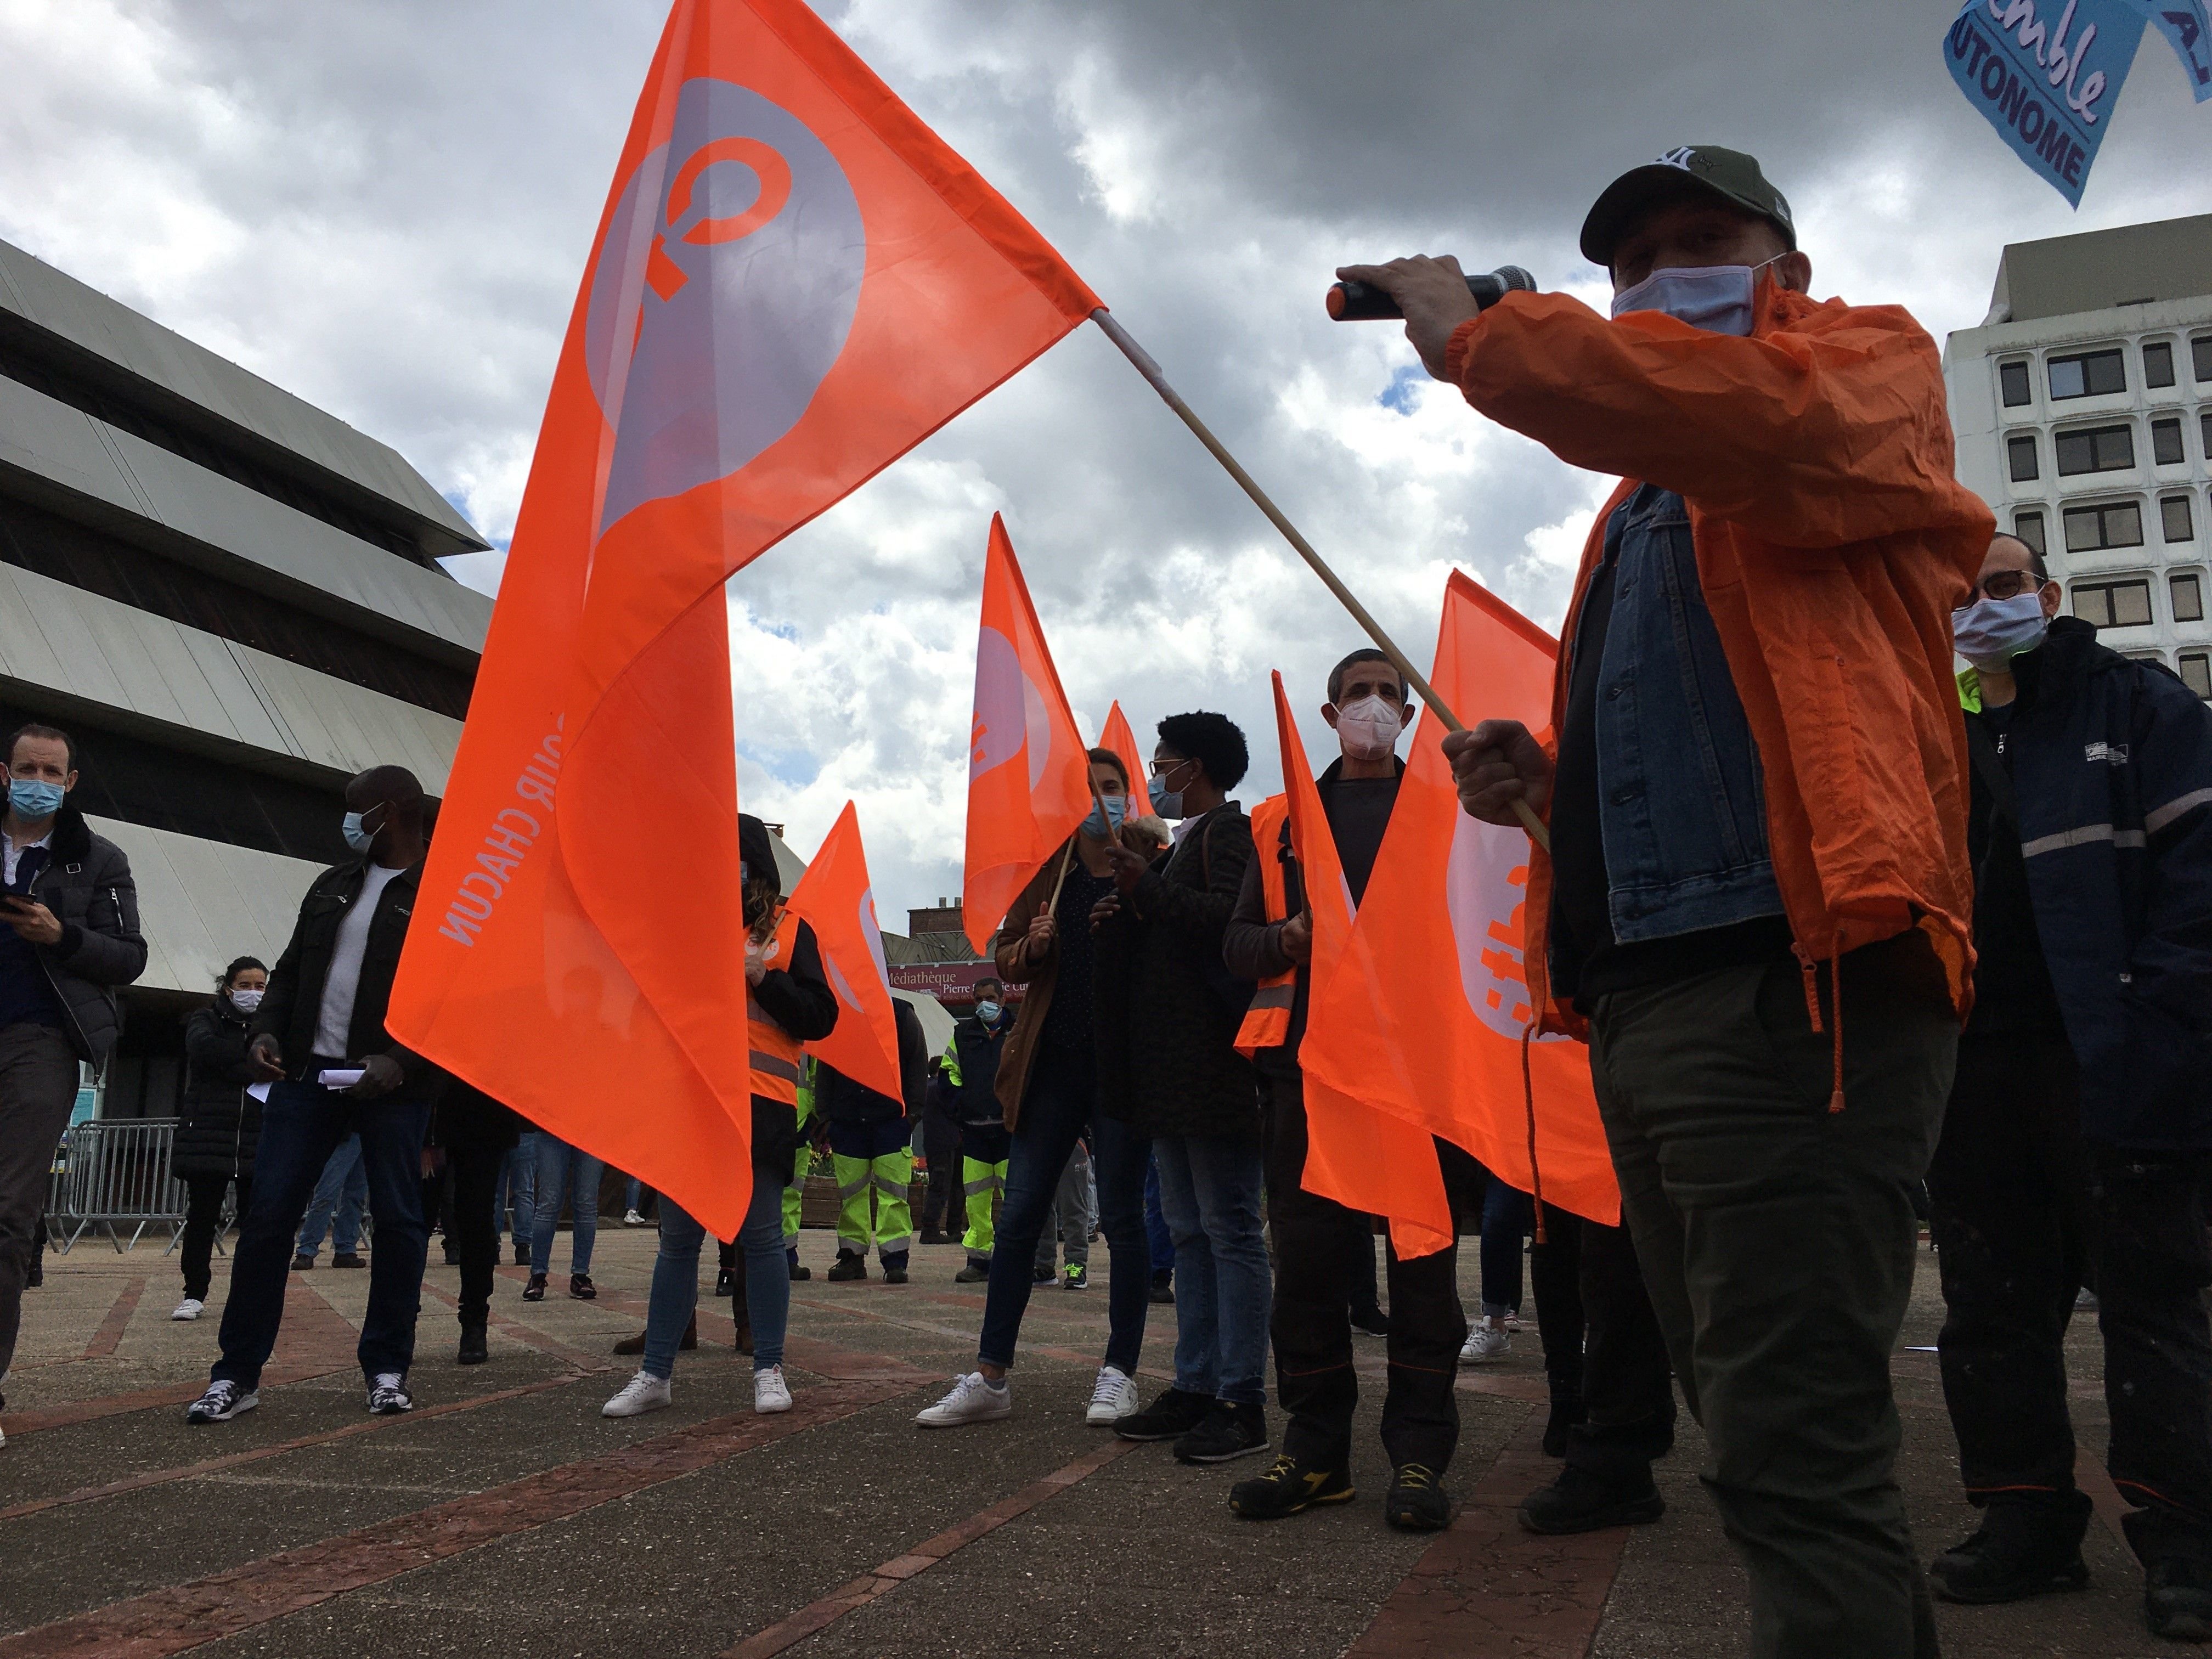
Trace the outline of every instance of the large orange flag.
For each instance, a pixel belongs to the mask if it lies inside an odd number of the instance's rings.
[[[788,908],[811,925],[827,977],[840,1002],[840,1018],[830,1036],[805,1045],[805,1051],[862,1085],[895,1099],[902,1099],[896,1031],[886,961],[854,805],[850,800],[788,900]]]
[[[1525,1089],[1522,1038],[1534,1020],[1522,958],[1528,844],[1524,830],[1481,823],[1461,811],[1435,713],[1425,711],[1350,946],[1331,981],[1311,999],[1301,1060],[1309,1078],[1351,1091],[1391,1116],[1461,1145],[1510,1185],[1540,1191],[1547,1202],[1611,1225],[1619,1220],[1619,1193],[1595,1100],[1585,1046],[1561,1036],[1529,1042]],[[1557,641],[1486,591],[1456,572],[1449,582],[1431,683],[1447,704],[1467,717],[1517,717],[1535,732],[1547,727]],[[1536,1163],[1530,1158],[1532,1100]]]
[[[1453,1223],[1431,1136],[1405,1120],[1375,1109],[1362,1088],[1340,1086],[1305,1067],[1304,1091],[1309,1148],[1302,1183],[1306,1189],[1361,1212],[1388,1217],[1395,1246],[1402,1257],[1426,1255],[1453,1243]],[[1356,928],[1352,900],[1279,672],[1272,678],[1292,849],[1298,860],[1313,928],[1308,978],[1309,1009],[1318,1006],[1345,960]]]
[[[1042,237],[932,132],[799,0],[678,0],[664,31],[621,155],[566,337],[388,1023],[399,1039],[544,1126],[667,1192],[721,1237],[733,1237],[749,1199],[749,1082],[725,580],[1062,337],[1099,302]]]
[[[1111,704],[1099,744],[1119,756],[1127,769],[1129,794],[1127,813],[1133,817],[1150,811],[1148,791],[1149,769],[1141,757],[1137,740],[1117,699]]]
[[[994,513],[988,538],[975,689],[963,900],[967,936],[978,955],[987,954],[1003,917],[1044,861],[1071,836],[1091,809],[1086,753],[1002,521]]]

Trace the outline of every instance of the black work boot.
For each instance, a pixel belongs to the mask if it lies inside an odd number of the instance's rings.
[[[1411,1462],[1396,1466],[1383,1502],[1385,1522],[1401,1531],[1440,1531],[1450,1524],[1455,1511],[1452,1501],[1441,1482],[1439,1473],[1425,1465]]]
[[[487,1317],[463,1318],[456,1363],[464,1365],[479,1364],[488,1362]]]
[[[1286,1453],[1279,1456],[1267,1473],[1237,1483],[1231,1490],[1227,1502],[1232,1513],[1248,1520],[1270,1520],[1285,1517],[1311,1507],[1352,1501],[1357,1495],[1344,1462],[1308,1462]]]
[[[1602,1474],[1570,1462],[1553,1486],[1539,1490],[1522,1501],[1518,1511],[1521,1522],[1528,1530],[1542,1534],[1565,1534],[1654,1522],[1664,1512],[1665,1505],[1646,1467]]]
[[[1990,1502],[1974,1534],[1936,1557],[1927,1571],[1935,1594],[1948,1601],[1974,1605],[2008,1602],[2045,1593],[2084,1589],[2089,1576],[2079,1548],[2094,1507],[2087,1495],[2076,1491],[2042,1502]]]
[[[865,1257],[847,1248],[840,1248],[834,1265],[828,1271],[827,1279],[831,1282],[846,1282],[866,1279],[867,1273]]]

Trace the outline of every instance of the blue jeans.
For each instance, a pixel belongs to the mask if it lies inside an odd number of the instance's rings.
[[[509,1218],[507,1228],[515,1242],[526,1247],[534,1225],[537,1158],[540,1132],[533,1128],[525,1128],[515,1146],[504,1154],[495,1194],[495,1231],[499,1226],[499,1217]]]
[[[404,1095],[358,1103],[308,1081],[274,1083],[264,1105],[249,1212],[240,1231],[219,1335],[222,1354],[210,1376],[253,1389],[279,1334],[293,1243],[316,1181],[341,1142],[356,1132],[378,1231],[357,1356],[365,1376],[407,1372],[411,1362],[428,1236],[421,1209],[421,1155],[431,1114],[426,1102]]]
[[[780,1365],[782,1359],[790,1297],[789,1270],[784,1251],[781,1212],[782,1188],[756,1169],[751,1198],[737,1242],[744,1263],[747,1316],[752,1326],[755,1370]],[[665,1381],[672,1376],[681,1337],[696,1310],[699,1264],[704,1227],[664,1193],[660,1200],[658,1251],[651,1285],[642,1370]]]
[[[1262,1150],[1260,1138],[1254,1136],[1161,1136],[1154,1140],[1163,1207],[1177,1252],[1176,1389],[1239,1404],[1263,1405],[1272,1284],[1261,1228]]]
[[[643,1200],[651,1191],[637,1177],[632,1176],[628,1179],[625,1197],[625,1212],[638,1212]]]
[[[349,1135],[331,1156],[323,1169],[306,1212],[296,1243],[296,1254],[313,1259],[328,1231],[335,1255],[357,1252],[362,1212],[368,1192],[359,1135]]]
[[[557,1222],[564,1196],[571,1197],[573,1213],[571,1275],[588,1275],[595,1242],[599,1193],[605,1163],[542,1129],[539,1133],[536,1174],[535,1214],[531,1246],[530,1270],[533,1275],[548,1273]]]
[[[1171,1273],[1175,1266],[1175,1249],[1172,1237],[1162,1212],[1157,1159],[1148,1159],[1144,1193],[1146,1222],[1152,1272],[1156,1274],[1164,1272]]]
[[[1523,1296],[1523,1238],[1533,1227],[1533,1207],[1531,1197],[1492,1174],[1484,1198],[1480,1227],[1480,1283],[1483,1314],[1494,1317],[1518,1312]]]
[[[1096,1110],[1095,1068],[1048,1051],[1039,1054],[1027,1085],[1009,1153],[1006,1193],[997,1226],[978,1353],[980,1362],[1011,1367],[1021,1323],[1032,1288],[1032,1262],[1076,1141],[1089,1128],[1099,1195],[1100,1224],[1110,1250],[1109,1334],[1103,1362],[1133,1377],[1139,1359],[1149,1302],[1150,1259],[1144,1227],[1143,1190],[1150,1144],[1123,1124]]]

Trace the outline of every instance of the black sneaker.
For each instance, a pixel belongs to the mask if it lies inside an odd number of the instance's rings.
[[[258,1389],[242,1389],[228,1380],[213,1381],[204,1393],[187,1408],[185,1420],[191,1425],[227,1421],[258,1407]]]
[[[847,1250],[841,1249],[835,1262],[827,1273],[829,1282],[847,1282],[866,1279],[867,1274],[865,1258]]]
[[[597,1292],[596,1287],[591,1277],[586,1273],[572,1273],[569,1283],[568,1294],[571,1298],[587,1301],[596,1299]]]
[[[1665,1504],[1645,1469],[1639,1486],[1607,1480],[1571,1463],[1565,1467],[1554,1484],[1531,1494],[1518,1508],[1520,1522],[1528,1530],[1542,1534],[1565,1534],[1653,1522],[1664,1514]]]
[[[988,1283],[990,1274],[989,1263],[970,1258],[966,1265],[956,1273],[954,1282],[957,1284]]]
[[[1246,1519],[1264,1521],[1285,1517],[1310,1507],[1350,1502],[1358,1495],[1345,1467],[1306,1464],[1286,1454],[1279,1455],[1267,1473],[1241,1481],[1231,1488],[1228,1501],[1231,1513]]]
[[[1175,1299],[1172,1285],[1172,1269],[1154,1272],[1148,1291],[1148,1299],[1151,1304],[1160,1305],[1173,1305]]]
[[[1176,1461],[1188,1463],[1216,1463],[1267,1449],[1268,1441],[1264,1409],[1259,1405],[1216,1401],[1202,1421],[1176,1441],[1173,1449]]]
[[[532,1273],[521,1295],[522,1301],[532,1303],[542,1302],[547,1294],[548,1277],[545,1273]]]
[[[882,1259],[883,1280],[887,1285],[908,1283],[908,1254],[902,1251]]]
[[[312,1255],[303,1253],[297,1253],[294,1257],[290,1264],[292,1271],[311,1271],[314,1266],[314,1259]]]
[[[2145,1620],[2151,1633],[2163,1638],[2199,1643],[2212,1639],[2212,1571],[2204,1561],[2187,1556],[2154,1559],[2146,1567]]]
[[[334,1253],[331,1260],[331,1267],[337,1269],[364,1269],[367,1265],[365,1259],[356,1251]]]
[[[1390,1328],[1389,1316],[1378,1309],[1352,1312],[1350,1321],[1351,1326],[1355,1332],[1376,1338],[1387,1338]]]
[[[530,1252],[528,1245],[523,1243],[517,1243],[513,1247],[513,1265],[527,1266],[530,1260]]]
[[[788,1276],[790,1282],[806,1282],[811,1280],[811,1268],[793,1261],[788,1267]]]
[[[457,1356],[457,1364],[470,1365],[488,1363],[489,1356],[486,1323],[482,1322],[463,1322]]]
[[[2079,1547],[2093,1509],[2087,1494],[2074,1492],[2067,1504],[1996,1503],[1987,1506],[1977,1532],[1936,1557],[1927,1571],[1936,1594],[1945,1600],[1968,1604],[1990,1604],[2014,1601],[2047,1592],[2084,1589],[2089,1574]]]
[[[1395,1528],[1414,1531],[1437,1531],[1449,1527],[1454,1516],[1454,1506],[1436,1471],[1416,1462],[1397,1466],[1383,1501],[1385,1522]]]
[[[1200,1425],[1215,1403],[1212,1397],[1170,1388],[1155,1399],[1149,1407],[1119,1419],[1114,1425],[1117,1437],[1137,1441],[1156,1441],[1178,1438]]]
[[[718,1297],[731,1297],[733,1293],[733,1276],[731,1269],[725,1267],[718,1269],[713,1293]]]

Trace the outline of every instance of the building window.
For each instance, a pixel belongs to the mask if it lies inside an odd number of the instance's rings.
[[[2066,509],[2063,514],[2066,549],[2070,552],[2093,551],[2103,549],[2132,547],[2143,544],[2140,507],[2133,503],[2118,503]]]
[[[2202,592],[2202,578],[2197,574],[2179,574],[2170,578],[2170,594],[2174,620],[2178,622],[2202,621],[2204,616]]]
[[[2116,349],[2049,359],[2047,368],[2051,398],[2060,400],[2124,392],[2126,388],[2123,356]],[[2203,343],[2206,354],[2204,363],[2212,363],[2212,338]]]
[[[2164,539],[2169,543],[2188,541],[2192,536],[2191,514],[2189,498],[2184,495],[2162,498],[2160,508]]]
[[[2033,548],[2039,557],[2046,556],[2044,514],[2040,510],[2017,512],[2014,518],[2014,534],[2024,543]]]
[[[2134,465],[2131,429],[2126,423],[2058,433],[2055,439],[2057,472],[2063,477],[2130,468]]]
[[[2212,336],[2193,337],[2191,343],[2193,378],[2200,384],[2212,381]]]
[[[2175,380],[2172,344],[2166,342],[2144,343],[2142,349],[2145,386],[2154,388],[2174,386]]]
[[[2185,461],[2180,422],[2178,417],[2154,419],[2150,424],[2154,464],[2160,465],[2179,465]]]
[[[2026,362],[2012,362],[2000,365],[2001,395],[2002,404],[2007,407],[2025,406],[2031,402],[2029,368]]]
[[[2178,660],[2179,677],[2189,689],[2202,699],[2212,700],[2212,658],[2203,653],[2185,653],[2179,654]]]
[[[2010,479],[2014,482],[2033,481],[2039,477],[2039,463],[2036,441],[2033,434],[2013,435],[2006,440]]]
[[[2200,415],[2200,436],[2204,453],[2209,461],[2212,459],[2212,410],[2206,410]]]
[[[2099,627],[2148,625],[2152,620],[2149,581],[2142,578],[2118,581],[2075,584],[2071,593],[2074,615]]]

